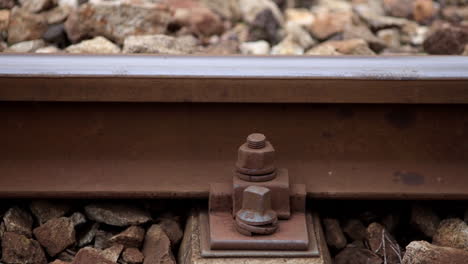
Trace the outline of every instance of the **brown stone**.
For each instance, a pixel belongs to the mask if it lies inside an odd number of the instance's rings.
[[[426,39],[423,44],[424,50],[430,54],[461,54],[466,44],[468,44],[468,26],[460,26],[445,24],[434,30]]]
[[[70,14],[65,24],[66,31],[69,38],[74,43],[88,37],[102,36],[121,45],[127,36],[135,35],[158,34],[165,33],[167,27],[171,19],[171,14],[169,9],[166,5],[159,3],[154,3],[147,1],[137,1],[127,0],[113,1],[98,0],[84,4]]]
[[[44,224],[34,229],[34,234],[37,239],[41,245],[45,248],[47,252],[50,256],[54,256],[75,243],[75,231],[73,223],[69,218],[63,217],[55,218],[48,221]]]
[[[107,259],[113,262],[117,262],[118,258],[119,260],[120,255],[124,248],[124,246],[119,244],[116,244],[106,249],[99,253]]]
[[[68,262],[57,259],[58,260],[55,260],[49,263],[50,264],[69,264],[72,262]]]
[[[334,264],[380,264],[383,262],[382,261],[381,257],[375,254],[371,251],[367,249],[363,248],[353,247],[348,247],[339,252],[335,258]]]
[[[364,240],[367,236],[367,232],[366,228],[362,222],[358,219],[349,219],[344,226],[343,230],[345,234],[347,234],[351,239],[355,241],[358,240]]]
[[[384,8],[389,15],[397,17],[403,17],[405,18],[410,16],[411,15],[413,0],[385,0],[383,1],[384,5]]]
[[[351,19],[352,13],[348,11],[331,11],[327,9],[321,9],[315,13],[315,18],[314,22],[309,29],[313,36],[321,40],[326,39],[330,37],[335,34],[343,32],[344,29],[347,24],[351,23]]]
[[[437,10],[436,9],[432,0],[415,0],[413,3],[413,9],[412,16],[413,14],[413,19],[421,23],[426,22],[428,22],[435,14]]]
[[[329,246],[331,246],[337,249],[341,249],[345,247],[347,243],[346,239],[343,233],[338,220],[337,219],[329,218],[324,218],[323,220],[323,224],[325,232],[326,240]]]
[[[433,241],[432,241],[434,245],[457,248],[461,249],[468,250],[468,226],[463,220],[456,218],[450,218],[442,221],[433,237]]]
[[[375,55],[375,54],[369,47],[366,41],[362,39],[348,39],[350,40],[334,41],[328,41],[320,45],[329,45],[335,48],[338,53],[349,55]]]
[[[14,7],[15,5],[15,0],[0,0],[0,9],[10,9]]]
[[[405,255],[403,259],[402,264],[437,264],[441,263],[460,264],[466,264],[468,259],[468,251],[447,247],[442,247],[433,245],[425,241],[412,241],[406,248]]]
[[[39,14],[32,14],[24,10],[17,8],[13,8],[11,13],[9,26],[8,29],[8,41],[9,45],[28,40],[40,39],[42,35],[47,29],[47,19],[43,15]]]
[[[72,263],[73,264],[115,264],[115,262],[113,262],[104,257],[99,250],[90,247],[86,247],[79,250]]]
[[[127,228],[127,229],[120,233],[110,238],[109,241],[113,243],[123,244],[126,248],[140,248],[144,239],[145,234],[145,230],[143,228],[136,226],[131,226]]]
[[[369,45],[370,48],[375,51],[378,52],[384,49],[387,45],[384,41],[377,37],[366,25],[362,24],[358,24],[350,23],[345,26],[343,34],[343,39],[347,40],[348,39],[362,39],[366,41]]]
[[[48,24],[53,24],[60,23],[64,22],[72,10],[72,9],[66,6],[58,6],[54,8],[50,10],[49,10],[44,13],[47,19]]]
[[[122,257],[123,261],[129,264],[137,264],[142,263],[144,259],[144,255],[136,248],[126,248],[122,254]]]
[[[388,264],[397,264],[401,262],[402,255],[402,251],[399,245],[396,241],[386,230],[381,224],[374,222],[369,225],[367,229],[367,240],[370,250],[383,258],[385,256]],[[385,243],[385,247],[383,247],[383,243]]]
[[[174,246],[178,244],[181,240],[183,236],[183,231],[180,226],[179,222],[174,219],[170,218],[162,218],[158,223],[163,230],[164,230],[166,234],[169,238],[171,242],[171,245]]]
[[[19,0],[23,9],[27,10],[28,12],[37,13],[42,11],[52,6],[52,0]]]
[[[7,30],[8,28],[10,17],[10,11],[8,10],[0,10],[0,39],[2,38],[1,36],[3,32]]]
[[[2,240],[2,261],[8,264],[15,264],[19,263],[26,264],[43,264],[47,263],[45,255],[39,243],[32,239],[28,239],[26,236],[17,234],[12,232],[6,232]]]
[[[186,27],[191,33],[198,35],[206,36],[217,35],[221,34],[224,30],[224,25],[222,20],[220,16],[214,12],[208,7],[204,6],[202,2],[194,0],[193,1],[187,0],[168,0],[169,5],[174,11],[174,19],[173,23],[177,24],[182,27]]]
[[[92,204],[85,206],[85,212],[88,218],[92,220],[97,222],[115,226],[124,226],[137,225],[145,223],[151,220],[150,214],[144,210],[136,207],[119,203],[120,204],[112,203],[102,203],[98,204]]]
[[[428,237],[432,238],[436,232],[438,227],[440,223],[440,219],[431,208],[431,207],[418,204],[413,204],[411,211],[411,224]]]
[[[59,201],[36,200],[33,200],[30,205],[30,209],[33,214],[36,218],[38,220],[39,224],[43,224],[47,222],[47,221],[51,219],[56,218],[63,216],[70,210],[70,206],[66,204]]]
[[[32,236],[32,227],[33,221],[32,217],[29,212],[21,208],[17,207],[12,207],[4,214],[3,221],[5,226],[5,230],[9,232],[13,232],[30,237]]]
[[[144,256],[144,264],[152,264],[156,263],[167,264],[176,264],[175,260],[171,250],[171,244],[169,238],[163,230],[159,225],[152,225],[148,230],[146,234],[142,252]]]

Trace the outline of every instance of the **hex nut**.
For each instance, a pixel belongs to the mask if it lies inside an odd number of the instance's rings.
[[[239,173],[250,175],[263,175],[272,173],[276,170],[275,163],[275,150],[269,141],[265,141],[263,147],[254,146],[257,148],[249,147],[249,143],[251,147],[253,142],[249,141],[239,147],[238,152],[238,158],[236,164],[236,168]]]

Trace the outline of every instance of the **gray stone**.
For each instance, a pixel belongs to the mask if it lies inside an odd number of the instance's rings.
[[[466,223],[462,220],[457,218],[450,218],[444,220],[440,223],[436,232],[433,237],[433,241],[432,241],[434,245],[457,248],[461,249],[468,250],[468,227]]]
[[[362,39],[366,41],[371,49],[376,52],[380,52],[382,50],[387,46],[386,43],[376,36],[367,26],[363,24],[358,24],[350,23],[345,26],[343,34],[343,39]]]
[[[121,203],[100,203],[98,204],[92,204],[85,206],[85,212],[88,218],[92,220],[97,222],[115,226],[124,226],[137,225],[145,223],[151,220],[150,214],[146,211],[137,207],[123,204]]]
[[[46,264],[47,262],[45,255],[41,247],[37,241],[30,239],[23,235],[18,234],[11,232],[6,232],[2,240],[2,261],[8,264]]]
[[[278,31],[281,25],[274,15],[271,9],[265,9],[258,13],[254,20],[250,25],[249,32],[249,41],[265,40],[271,43],[277,43],[279,38]]]
[[[10,52],[23,53],[34,52],[40,48],[44,47],[45,46],[45,42],[41,39],[37,39],[39,40],[33,40],[29,41],[21,42],[14,44],[8,48],[5,52]]]
[[[399,30],[395,29],[382,29],[377,32],[377,36],[384,42],[387,47],[396,47],[400,46],[400,35]]]
[[[240,48],[241,53],[247,55],[266,55],[270,53],[270,46],[268,42],[263,40],[258,40],[260,41],[251,42],[247,42],[241,43],[239,48]]]
[[[402,264],[435,264],[442,263],[459,264],[463,264],[467,263],[468,257],[468,251],[447,247],[442,247],[433,245],[425,241],[413,241],[406,247],[406,251],[403,259]]]
[[[347,241],[342,231],[340,224],[338,220],[333,218],[325,218],[323,219],[323,223],[325,234],[326,240],[328,245],[337,249],[341,249],[345,247],[347,243]]]
[[[43,34],[47,29],[47,20],[43,15],[39,14],[32,14],[24,10],[14,7],[12,11],[10,18],[10,22],[8,28],[8,43],[11,45],[20,42],[29,40],[40,39]]]
[[[61,50],[55,46],[49,45],[51,46],[45,46],[47,47],[40,48],[35,51],[35,53],[59,53],[63,51]]]
[[[354,5],[354,10],[363,20],[367,22],[372,29],[377,30],[387,28],[396,27],[400,28],[409,22],[407,19],[381,15],[374,13],[372,9],[365,5]]]
[[[91,243],[95,237],[99,227],[99,225],[98,223],[94,223],[92,224],[86,225],[77,235],[77,245],[78,247],[82,247]]]
[[[326,44],[321,44],[312,48],[306,52],[306,55],[315,55],[326,56],[343,55],[342,53],[338,52],[336,48],[330,45]]]
[[[241,14],[244,21],[251,24],[256,20],[259,14],[265,10],[270,10],[273,15],[275,19],[279,24],[283,24],[283,18],[282,14],[280,10],[276,4],[270,0],[259,0],[255,1],[245,0],[240,0],[239,3]]]
[[[409,22],[404,25],[400,30],[401,34],[401,42],[405,44],[418,45],[424,44],[423,43],[427,36],[429,31],[428,27],[419,25],[419,24],[413,22]]]
[[[65,50],[70,53],[95,53],[104,54],[109,53],[109,54],[113,53],[113,54],[121,52],[120,48],[115,44],[103,37],[99,36],[89,40],[84,40],[77,44],[72,45],[68,46]]]
[[[420,204],[413,204],[411,211],[411,221],[410,219],[411,224],[428,237],[432,238],[436,232],[438,227],[440,223],[440,219],[432,209],[432,208],[428,206],[424,206]]]
[[[47,30],[43,35],[42,38],[48,43],[54,44],[62,48],[69,45],[69,42],[65,31],[64,24],[54,24],[49,26]],[[48,214],[47,207],[46,205],[46,211],[42,211],[45,215],[50,214],[54,217],[59,217],[64,215],[63,211],[70,209],[65,205],[64,204],[62,209],[60,204],[55,207],[53,204],[50,204],[51,211]],[[56,215],[58,216],[53,216]]]
[[[349,236],[352,240],[356,241],[363,240],[367,237],[367,230],[363,223],[358,219],[349,219],[344,226],[343,230],[345,234]]]
[[[3,221],[5,225],[5,230],[9,232],[13,232],[30,237],[32,236],[32,227],[33,221],[32,217],[29,212],[21,208],[17,207],[12,207],[4,214]]]
[[[102,230],[97,230],[95,234],[94,245],[95,248],[98,249],[104,249],[112,246],[112,242],[109,241],[112,236],[114,235],[113,233]]]
[[[169,54],[187,54],[192,53],[195,49],[196,45],[196,41],[191,37],[188,38],[184,37],[179,37],[177,38],[165,35],[144,35],[140,36],[131,36],[126,38],[124,42],[123,53],[146,53]]]
[[[36,200],[33,200],[30,205],[30,209],[33,214],[36,218],[38,220],[39,224],[43,224],[52,219],[64,216],[70,209],[69,205],[59,201]],[[46,41],[48,41],[47,39],[46,37]]]
[[[87,222],[85,215],[80,212],[74,212],[70,217],[70,219],[75,227],[79,227],[83,225]]]
[[[297,24],[293,22],[289,22],[285,24],[285,28],[286,38],[289,37],[292,41],[296,43],[304,49],[308,49],[313,46],[317,44],[317,42],[304,27]]]
[[[151,264],[155,263],[166,264],[175,264],[176,262],[172,253],[171,248],[171,244],[169,238],[163,230],[159,225],[152,225],[148,230],[146,234],[142,251],[144,256],[144,264]]]
[[[63,217],[59,218],[54,218],[48,221],[44,224],[34,229],[34,235],[41,245],[45,248],[47,252],[51,257],[56,255],[75,243],[75,231],[73,223],[69,218]]]
[[[140,248],[143,242],[145,235],[145,231],[143,228],[136,226],[131,226],[122,232],[110,238],[109,241],[112,243],[122,244],[123,245],[127,248]],[[174,234],[178,237],[180,235],[176,234]],[[180,231],[176,230],[175,229],[176,233]]]
[[[115,0],[115,1],[96,0],[91,3],[84,4],[70,14],[65,24],[66,31],[70,40],[75,43],[88,36],[101,36],[106,38],[119,44],[123,43],[125,38],[132,35],[155,34],[165,33],[167,27],[171,19],[171,14],[169,8],[161,3],[153,3],[149,1]]]
[[[60,260],[68,263],[73,261],[74,258],[76,254],[76,252],[69,249],[68,249],[64,251],[63,251],[56,256],[56,258]]]

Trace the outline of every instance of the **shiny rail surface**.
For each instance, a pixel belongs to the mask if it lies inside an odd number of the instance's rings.
[[[309,197],[331,199],[468,199],[468,57],[391,57],[359,58],[253,57],[90,56],[58,55],[1,55],[0,63],[0,197],[156,197],[207,198],[209,182],[230,181],[239,144],[252,132],[264,132],[276,147],[278,166],[288,168],[292,182],[306,184]]]
[[[227,57],[122,55],[61,55],[41,54],[27,55],[0,54],[0,101],[83,101],[116,102],[180,102],[303,103],[468,103],[468,57],[452,56],[386,57],[256,57],[235,56]]]

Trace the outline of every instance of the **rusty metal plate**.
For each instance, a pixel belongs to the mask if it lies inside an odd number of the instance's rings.
[[[314,226],[311,214],[307,213],[304,218],[297,217],[294,213],[291,220],[284,222],[281,227],[284,228],[290,228],[292,232],[295,228],[293,223],[297,219],[306,219],[306,223],[304,223],[305,229],[303,235],[305,235],[302,239],[307,239],[309,242],[305,248],[305,250],[249,250],[249,247],[245,246],[244,250],[234,250],[224,249],[214,250],[210,248],[210,240],[209,235],[211,231],[210,228],[211,219],[208,215],[206,210],[201,210],[199,214],[200,224],[200,239],[201,253],[203,257],[316,257],[320,254],[318,249],[316,236],[315,233],[316,227]],[[243,246],[242,241],[246,243],[251,243],[252,240],[243,240],[240,234],[239,234],[233,228],[232,235],[240,236],[239,241],[239,246]],[[231,214],[227,213],[224,217],[229,217],[232,223],[232,218]],[[296,243],[299,241],[289,241],[289,243]],[[302,214],[301,212],[296,214]]]
[[[95,197],[208,198],[209,183],[231,181],[239,140],[252,131],[263,132],[273,142],[278,153],[278,167],[288,167],[291,183],[305,183],[308,198],[400,199],[468,199],[468,105],[376,105],[267,104],[113,103],[52,103],[0,102],[0,197],[55,197],[86,198]]]

